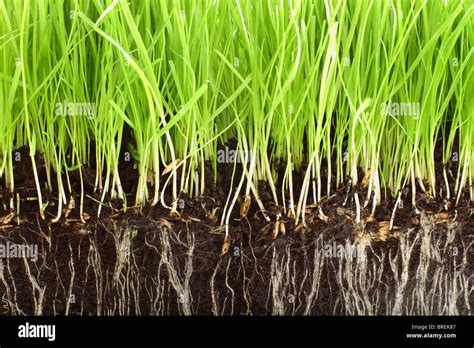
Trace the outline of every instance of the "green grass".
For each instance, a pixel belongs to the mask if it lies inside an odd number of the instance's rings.
[[[417,192],[458,202],[467,188],[470,200],[474,200],[474,154],[474,4],[469,1],[233,1],[227,0],[93,1],[4,1],[0,3],[0,173],[6,190],[15,193],[14,152],[22,146],[28,146],[41,213],[46,205],[42,198],[43,190],[56,191],[60,203],[53,220],[57,221],[74,195],[69,174],[78,169],[81,177],[80,208],[82,213],[84,197],[83,168],[94,160],[96,164],[95,184],[101,203],[115,197],[130,205],[122,189],[119,167],[124,127],[130,127],[134,141],[129,150],[138,169],[134,206],[161,204],[176,212],[179,194],[203,195],[206,183],[206,162],[218,171],[217,148],[236,137],[238,149],[246,153],[242,177],[233,176],[227,204],[223,209],[222,222],[227,224],[238,196],[250,197],[262,207],[257,189],[259,179],[268,182],[274,202],[284,208],[288,215],[303,221],[307,204],[316,204],[349,181],[352,186],[364,184],[364,200],[354,193],[358,220],[365,206],[372,214],[385,194],[403,199],[408,189],[413,193],[413,209]],[[93,105],[93,114],[58,115],[57,104],[66,102]],[[443,170],[443,180],[437,180],[435,155],[440,150],[443,164],[458,162],[457,171]],[[47,176],[46,183],[40,182],[34,156],[43,156]],[[304,172],[301,191],[295,189],[295,170]],[[162,193],[170,187],[171,202]],[[278,161],[284,164],[284,171],[276,171]],[[397,105],[387,110],[380,105]],[[365,180],[358,174],[360,168],[365,174]],[[166,167],[171,172],[161,176]]]

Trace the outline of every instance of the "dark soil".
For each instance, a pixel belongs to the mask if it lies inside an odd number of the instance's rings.
[[[56,215],[57,195],[43,190],[44,200],[49,202],[44,221],[39,216],[35,187],[27,148],[18,149],[22,159],[14,164],[15,196],[20,198],[20,215],[13,216],[8,204],[12,195],[4,190],[0,194],[0,246],[8,243],[38,245],[38,259],[4,258],[0,267],[0,315],[34,314],[103,315],[241,314],[245,315],[282,314],[344,315],[353,314],[471,314],[473,303],[472,288],[474,273],[472,247],[474,232],[474,213],[466,193],[458,206],[442,200],[418,194],[417,207],[423,213],[415,214],[409,193],[403,196],[404,205],[397,210],[392,231],[386,228],[392,214],[394,199],[387,196],[376,210],[374,219],[369,218],[371,205],[362,210],[362,223],[355,224],[355,207],[352,192],[343,187],[324,200],[319,207],[311,206],[307,208],[305,224],[297,224],[283,212],[283,208],[274,205],[266,182],[259,183],[259,191],[270,221],[266,220],[253,199],[247,216],[241,217],[236,205],[229,226],[230,244],[227,252],[221,256],[225,230],[220,224],[221,213],[227,197],[232,168],[228,165],[219,166],[215,183],[211,166],[206,167],[208,181],[205,196],[191,198],[183,196],[178,215],[171,215],[162,206],[146,207],[140,212],[134,209],[122,211],[119,202],[109,202],[97,218],[97,202],[87,197],[84,202],[86,225],[80,221],[77,206],[56,223],[50,221]],[[133,202],[138,175],[132,161],[121,161],[120,166],[121,180],[129,202]],[[347,244],[365,243],[365,258],[336,255],[336,249]],[[95,164],[82,168],[86,195],[101,200],[94,190]],[[80,201],[79,173],[70,172],[74,202]],[[36,155],[41,183],[47,180],[41,156]],[[301,185],[302,175],[294,174],[295,190]],[[449,298],[455,282],[459,287],[454,299]],[[361,186],[358,191],[362,203],[365,199],[365,190]],[[408,253],[403,247],[412,243],[414,248]],[[406,255],[410,256],[405,273],[403,269]],[[404,294],[400,308],[395,301]],[[329,246],[331,255],[320,252]],[[405,275],[409,279],[402,288]],[[321,208],[326,218],[318,213]],[[122,147],[123,155],[129,149]]]

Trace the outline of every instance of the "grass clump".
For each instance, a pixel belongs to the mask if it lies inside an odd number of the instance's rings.
[[[210,162],[215,174],[219,168],[217,149],[235,137],[243,176],[236,177],[237,161],[233,161],[234,173],[227,203],[223,209],[222,224],[227,224],[238,195],[257,201],[261,208],[257,182],[267,181],[273,201],[284,208],[288,215],[304,222],[305,206],[318,203],[345,183],[364,188],[363,198],[357,190],[352,190],[359,222],[362,208],[369,207],[372,215],[385,194],[404,200],[404,192],[411,191],[414,210],[419,192],[458,203],[467,188],[470,201],[474,200],[474,76],[474,4],[469,1],[261,1],[161,0],[157,2],[116,0],[105,3],[76,0],[55,2],[48,0],[34,2],[8,0],[0,3],[0,174],[8,191],[15,193],[14,151],[24,145],[29,148],[39,207],[42,214],[47,204],[42,199],[43,190],[56,191],[59,203],[54,219],[58,221],[65,205],[75,197],[69,176],[72,171],[79,171],[81,180],[80,210],[84,201],[83,167],[96,162],[95,185],[102,202],[115,197],[128,204],[121,182],[119,168],[124,128],[130,128],[134,145],[129,150],[139,170],[134,205],[161,204],[176,212],[179,194],[203,195],[206,184],[206,163]],[[39,153],[44,159],[47,182],[40,182],[34,158]],[[441,183],[435,169],[438,150],[443,165]],[[302,188],[295,189],[295,171],[303,171]],[[171,202],[163,194],[168,187],[171,193]],[[277,170],[277,163],[283,163],[283,170]]]

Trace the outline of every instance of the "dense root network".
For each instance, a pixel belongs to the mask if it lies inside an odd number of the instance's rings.
[[[0,243],[40,243],[36,259],[27,257],[7,258],[0,266],[0,291],[2,302],[0,313],[12,315],[82,314],[107,315],[191,315],[195,314],[220,315],[245,314],[306,315],[472,315],[473,276],[472,247],[457,223],[439,226],[423,213],[419,228],[406,230],[388,247],[372,242],[362,242],[349,238],[334,239],[329,232],[310,238],[289,238],[268,243],[244,240],[232,244],[230,253],[223,256],[209,250],[207,235],[213,231],[209,230],[197,235],[185,225],[178,225],[165,221],[156,221],[143,230],[143,238],[135,236],[137,229],[127,223],[117,224],[96,234],[79,235],[71,233],[59,239],[50,231],[35,237],[14,232],[1,238]]]

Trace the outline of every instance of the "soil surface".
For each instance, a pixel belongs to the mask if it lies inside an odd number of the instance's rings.
[[[85,197],[84,204],[84,224],[79,217],[80,177],[78,172],[69,173],[72,194],[67,199],[75,205],[64,206],[62,217],[57,223],[50,222],[56,214],[58,197],[43,189],[44,201],[48,203],[45,221],[39,217],[36,191],[27,149],[19,149],[21,160],[14,164],[15,192],[13,196],[3,189],[0,193],[0,247],[30,246],[30,255],[11,255],[0,259],[0,315],[40,314],[79,315],[262,315],[267,314],[284,315],[307,314],[317,315],[402,314],[472,314],[474,274],[473,250],[474,234],[474,211],[466,193],[456,207],[452,202],[418,194],[416,202],[420,213],[415,213],[408,192],[402,196],[404,204],[397,209],[392,230],[389,226],[395,199],[386,196],[371,218],[371,204],[361,210],[361,222],[356,224],[356,208],[353,195],[356,190],[362,203],[365,199],[365,189],[341,187],[318,205],[307,205],[304,223],[295,224],[282,207],[274,204],[266,183],[259,183],[259,193],[266,210],[261,212],[253,197],[246,217],[240,215],[240,206],[246,201],[241,197],[230,220],[228,245],[225,240],[225,229],[220,222],[230,183],[232,165],[220,165],[215,183],[211,166],[206,167],[208,181],[205,195],[192,198],[180,196],[179,214],[172,214],[161,206],[145,207],[140,212],[132,207],[123,212],[122,202],[106,201],[97,218],[99,194],[94,191],[95,168],[93,163],[83,169]],[[133,202],[138,175],[131,162],[122,162],[120,166],[121,180],[129,202]],[[46,182],[46,173],[40,155],[36,157],[41,182]],[[294,174],[295,193],[299,189],[303,175]],[[12,197],[15,209],[9,207]]]

